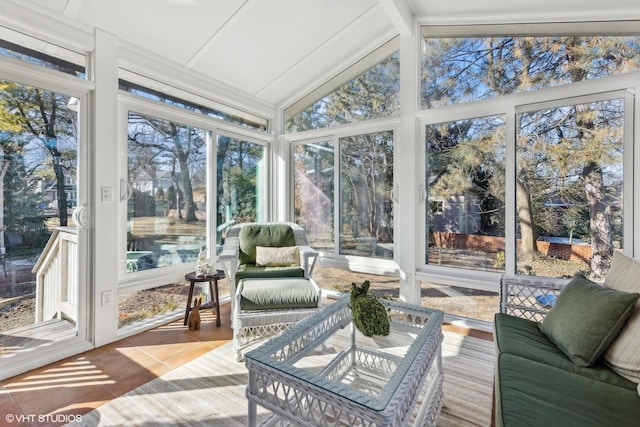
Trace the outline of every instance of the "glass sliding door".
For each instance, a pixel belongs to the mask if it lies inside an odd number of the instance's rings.
[[[332,141],[320,141],[315,143],[295,144],[293,157],[294,163],[294,221],[305,229],[310,244],[314,249],[332,253],[335,249],[334,236],[334,171],[335,151]]]
[[[211,138],[211,132],[188,124],[129,109],[127,116],[127,155],[126,248],[126,261],[123,267],[124,280],[135,284],[131,292],[122,292],[119,296],[118,329],[135,327],[143,322],[152,322],[167,318],[184,309],[185,294],[189,289],[179,279],[187,272],[193,270],[200,251],[207,248],[207,146]],[[155,274],[160,271],[164,272],[161,281]],[[149,301],[147,305],[138,304],[139,300]],[[136,277],[140,277],[139,282],[131,279]]]
[[[340,223],[339,254],[378,258],[393,259],[393,200],[392,196],[393,182],[393,131],[386,131],[340,138]]]
[[[82,149],[79,120],[80,98],[62,92],[0,79],[0,360],[8,373],[34,355],[55,352],[57,343],[61,348],[71,342],[84,341],[87,337],[88,295],[86,276],[87,250],[79,251],[80,246],[86,245],[86,193],[79,188],[85,179],[80,172],[80,166],[85,168],[86,150]]]

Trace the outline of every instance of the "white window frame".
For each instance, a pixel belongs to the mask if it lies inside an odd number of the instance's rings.
[[[375,258],[362,256],[344,255],[339,253],[340,202],[340,152],[341,148],[339,142],[341,138],[379,132],[390,131],[394,133],[394,160],[398,144],[399,126],[399,119],[395,115],[389,118],[371,120],[366,122],[350,124],[328,128],[283,135],[283,139],[292,145],[305,144],[316,142],[332,142],[335,150],[334,165],[334,252],[323,252],[319,262],[321,266],[349,269],[373,274],[386,275],[398,271],[397,257],[398,253],[397,245],[398,237],[397,227],[394,227],[394,259]],[[289,210],[290,219],[294,217],[293,197],[294,187],[294,181],[292,177],[288,187],[291,195],[289,202]],[[397,224],[399,203],[394,199],[394,224]],[[394,170],[393,198],[397,193],[397,171]],[[293,150],[290,150],[289,161],[291,172],[289,176],[293,176]]]
[[[516,136],[515,115],[519,113],[557,105],[568,105],[572,102],[592,102],[599,99],[625,98],[624,153],[634,153],[624,156],[624,190],[625,198],[623,210],[624,238],[624,253],[631,256],[640,253],[640,229],[637,225],[640,218],[640,198],[633,193],[640,190],[640,177],[633,173],[634,164],[640,166],[640,150],[634,150],[634,141],[640,125],[640,100],[632,95],[640,92],[640,71],[535,91],[502,96],[496,98],[443,107],[419,112],[417,116],[420,125],[421,157],[421,182],[426,189],[426,151],[424,145],[426,138],[426,126],[433,124],[494,115],[504,115],[506,125],[506,162],[505,177],[506,183],[505,206],[505,245],[506,261],[505,272],[492,272],[440,266],[426,263],[426,210],[424,202],[419,204],[419,216],[423,229],[420,235],[417,279],[448,285],[464,286],[489,291],[496,291],[502,274],[515,274],[516,234],[515,184]]]
[[[89,106],[95,86],[95,82],[63,74],[47,68],[12,58],[1,57],[0,62],[0,79],[44,89],[78,98],[79,102],[78,167],[78,179],[82,184],[78,194],[78,204],[88,207],[90,202],[91,160],[90,153],[93,142],[90,138],[92,128],[90,120]],[[8,375],[15,374],[93,348],[94,332],[92,328],[94,312],[92,302],[93,292],[90,270],[93,254],[90,230],[93,214],[89,208],[85,213],[86,227],[78,227],[78,303],[77,336],[54,342],[43,351],[38,350],[22,356],[20,360],[6,365]]]
[[[118,111],[118,133],[119,137],[118,150],[118,181],[127,183],[128,165],[128,152],[127,139],[128,113],[131,111],[198,128],[207,132],[207,233],[206,238],[210,261],[215,264],[215,250],[216,234],[215,214],[216,208],[215,187],[216,168],[215,161],[217,135],[229,136],[265,146],[265,159],[268,158],[272,137],[268,135],[214,118],[121,91],[118,95],[119,100]],[[124,294],[184,280],[185,264],[181,264],[155,269],[126,273],[126,261],[127,203],[121,198],[126,197],[127,188],[122,186],[116,192],[114,200],[119,203],[118,210],[117,262],[118,268],[118,295]],[[261,189],[265,194],[263,204],[267,203],[271,196],[269,186],[266,182]],[[268,212],[268,206],[259,206],[259,213]],[[265,175],[269,176],[268,166]]]

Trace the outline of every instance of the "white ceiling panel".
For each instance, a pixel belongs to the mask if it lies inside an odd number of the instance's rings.
[[[255,95],[265,99],[277,99],[279,104],[292,102],[339,73],[344,67],[352,64],[385,43],[397,34],[387,16],[381,8],[373,8],[338,34],[333,37],[313,52],[294,64],[288,69],[283,71],[276,79]]]
[[[296,100],[399,33],[407,35],[411,28],[411,13],[415,13],[420,22],[449,24],[500,23],[504,22],[618,19],[640,19],[640,3],[636,0],[585,1],[581,0],[472,0],[440,1],[432,0],[10,0],[14,4],[65,15],[65,22],[72,18],[84,27],[101,29],[117,36],[124,45],[137,47],[188,68],[233,89],[257,97],[256,101],[273,106],[278,106]]]
[[[133,44],[182,64],[186,63],[225,23],[245,2],[245,0],[209,0],[205,1],[189,0],[84,0],[78,11],[76,19],[116,35],[120,38]]]
[[[377,7],[376,2],[371,0],[362,0],[343,2],[314,2],[294,0],[261,0],[255,2],[244,11],[239,19],[215,36],[208,45],[208,53],[200,58],[198,62],[191,64],[194,68],[204,69],[215,78],[239,87],[248,92],[256,95],[301,61],[311,56],[315,57],[317,50],[330,41],[371,9]],[[318,64],[327,59],[335,60],[331,58],[319,58]],[[348,50],[348,44],[341,49]],[[340,51],[334,56],[342,56]]]

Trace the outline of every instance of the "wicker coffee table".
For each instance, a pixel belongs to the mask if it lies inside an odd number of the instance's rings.
[[[394,426],[413,425],[434,425],[442,405],[442,389],[443,377],[441,353],[443,312],[393,301],[381,300],[388,309],[391,320],[391,331],[388,336],[367,338],[353,326],[348,294],[334,303],[317,311],[291,328],[245,355],[249,378],[246,394],[249,403],[248,424],[255,427],[258,404],[274,413],[262,425],[288,424],[309,426],[354,425]]]

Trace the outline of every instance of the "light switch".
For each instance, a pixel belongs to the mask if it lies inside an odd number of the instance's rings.
[[[113,188],[111,187],[102,187],[101,192],[102,190],[102,194],[101,199],[104,202],[112,202],[113,200]]]

